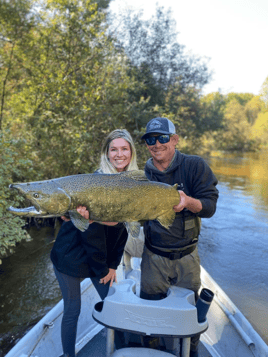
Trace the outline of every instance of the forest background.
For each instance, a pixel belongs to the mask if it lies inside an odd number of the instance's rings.
[[[138,164],[141,169],[149,155],[140,139],[145,130],[146,123],[153,117],[166,116],[175,123],[180,139],[178,147],[182,152],[203,155],[210,154],[214,151],[256,151],[266,147],[268,142],[268,76],[265,80],[258,96],[248,93],[233,93],[223,94],[219,92],[202,95],[202,88],[209,82],[211,75],[206,59],[185,55],[185,48],[177,42],[176,25],[170,13],[159,6],[150,20],[143,20],[142,13],[126,12],[113,18],[108,11],[110,0],[46,0],[42,1],[26,0],[0,0],[0,258],[12,254],[13,247],[23,239],[31,239],[24,228],[25,220],[12,216],[7,210],[8,206],[19,204],[19,198],[7,189],[10,183],[42,180],[68,175],[93,172],[98,166],[101,146],[106,135],[114,129],[126,128],[134,138],[138,154]]]

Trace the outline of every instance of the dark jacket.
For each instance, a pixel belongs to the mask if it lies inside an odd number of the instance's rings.
[[[71,221],[63,223],[57,237],[51,252],[51,259],[57,270],[67,275],[83,278],[88,277],[93,277],[102,278],[109,273],[109,268],[116,269],[120,263],[125,245],[128,235],[124,225],[120,223],[115,226],[107,226],[93,222],[86,231],[82,232],[75,227]]]
[[[218,181],[205,161],[200,157],[192,155],[185,155],[176,150],[174,159],[170,167],[164,172],[159,171],[153,164],[152,158],[148,160],[145,166],[145,173],[148,179],[152,181],[162,182],[171,185],[178,184],[178,190],[182,190],[187,195],[200,200],[202,204],[202,209],[197,215],[186,209],[176,214],[175,222],[167,231],[157,220],[145,222],[144,229],[146,239],[153,245],[157,247],[168,248],[180,248],[189,245],[193,239],[197,237],[199,233],[198,221],[196,217],[205,218],[209,218],[215,213],[218,196],[218,191],[216,187]],[[194,220],[195,224],[194,228],[190,223]]]

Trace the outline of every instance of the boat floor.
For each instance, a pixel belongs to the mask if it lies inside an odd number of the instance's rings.
[[[103,329],[90,341],[78,352],[77,357],[106,357],[106,329]],[[206,349],[202,343],[201,341],[199,344],[199,357],[212,357],[211,355]]]

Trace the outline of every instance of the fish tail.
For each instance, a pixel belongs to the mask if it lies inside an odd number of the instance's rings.
[[[137,238],[138,238],[140,232],[140,228],[141,226],[139,222],[124,222],[124,224],[128,232],[132,237]]]

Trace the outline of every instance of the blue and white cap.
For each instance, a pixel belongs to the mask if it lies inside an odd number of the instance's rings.
[[[148,122],[146,128],[146,133],[140,138],[143,139],[144,139],[152,134],[176,134],[176,130],[174,125],[169,119],[160,117],[158,117],[153,119]]]

